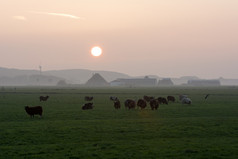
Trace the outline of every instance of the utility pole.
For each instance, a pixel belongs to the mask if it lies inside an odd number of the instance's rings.
[[[42,67],[43,66],[39,65],[40,72],[40,76],[42,73]]]

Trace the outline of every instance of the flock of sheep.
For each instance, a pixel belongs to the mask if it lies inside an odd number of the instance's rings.
[[[151,96],[142,96],[144,97],[136,101],[131,99],[128,99],[124,101],[125,108],[128,109],[135,109],[137,105],[140,109],[144,109],[148,106],[146,105],[149,104],[151,108],[151,110],[157,110],[160,104],[168,104],[168,102],[175,102],[175,97],[173,96],[167,96],[167,98],[161,97],[156,98]],[[26,113],[30,115],[32,117],[34,117],[34,115],[38,115],[42,116],[43,110],[44,109],[40,106],[36,106],[32,107],[26,106],[25,109]],[[82,106],[82,110],[94,109],[93,108],[93,101],[92,103],[93,97],[85,96],[84,100],[88,102]],[[119,109],[121,108],[121,104],[120,100],[116,97],[115,96],[111,96],[110,99],[114,103],[114,107],[115,109]],[[187,95],[179,95],[179,100],[180,100],[182,104],[191,104],[192,102],[190,98],[189,99]],[[50,96],[41,96],[39,97],[40,101],[47,101],[49,97]]]
[[[167,98],[161,97],[156,98],[151,96],[142,96],[144,97],[140,99],[136,101],[136,100],[129,99],[125,100],[124,104],[126,109],[135,109],[137,105],[140,109],[145,109],[147,107],[147,103],[149,104],[152,110],[157,110],[160,104],[168,104],[168,102],[175,102],[175,97],[173,96],[167,96]],[[180,95],[179,98],[183,105],[184,104],[191,104],[192,102],[190,98],[189,98],[185,95]],[[116,97],[110,97],[110,100],[113,101],[115,109],[120,109],[121,105],[120,100]]]

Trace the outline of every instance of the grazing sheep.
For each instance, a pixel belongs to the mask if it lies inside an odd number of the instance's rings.
[[[179,98],[182,104],[191,104],[192,102],[190,98],[189,99],[187,95],[179,95]]]
[[[118,99],[118,98],[114,96],[110,96],[110,100],[113,101],[119,100]]]
[[[183,98],[187,98],[189,96],[185,95],[179,95],[179,99],[181,102]]]
[[[175,102],[175,97],[173,96],[167,96],[167,101],[170,102],[168,101]]]
[[[85,98],[85,101],[92,101],[93,99],[93,97],[85,96],[84,100]]]
[[[151,102],[149,101],[154,99],[154,97],[150,96],[145,96],[147,95],[143,96],[143,99],[147,102]]]
[[[43,110],[41,106],[35,106],[33,107],[25,106],[25,110],[27,113],[28,114],[32,117],[31,118],[33,117],[34,119],[34,115],[40,115],[42,118],[42,114]]]
[[[109,98],[112,102],[113,100],[114,106],[115,109],[120,109],[121,105],[119,99],[117,97],[113,96],[112,96]]]
[[[49,97],[50,96],[41,96],[39,97],[40,101],[47,101]]]
[[[125,108],[132,109],[134,109],[136,105],[136,102],[134,100],[128,99],[123,103],[125,104]]]
[[[157,99],[154,99],[150,101],[150,105],[152,110],[157,110],[159,106],[159,103]]]
[[[182,104],[191,104],[192,102],[190,98],[184,98],[181,100]]]
[[[166,99],[167,98],[162,97],[158,97],[158,100],[159,104],[167,104],[168,106],[168,103]]]
[[[141,108],[142,109],[144,109],[147,105],[146,101],[143,99],[139,99],[137,102],[137,106]]]
[[[84,110],[93,109],[93,103],[87,103],[83,105],[82,108]]]
[[[118,99],[112,102],[114,102],[114,105],[115,109],[120,109],[121,105],[119,100]]]

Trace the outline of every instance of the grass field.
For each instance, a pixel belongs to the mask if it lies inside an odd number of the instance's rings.
[[[0,91],[0,158],[6,159],[17,158],[55,158],[88,159],[92,158],[105,159],[109,158],[116,159],[142,159],[149,158],[154,159],[163,158],[182,159],[180,158],[195,159],[199,159],[203,158],[212,159],[238,159],[238,87],[196,88],[185,88],[181,87],[167,88],[74,88],[50,88],[40,87],[36,88],[26,87],[17,87],[16,89],[11,87],[6,87]],[[176,97],[177,102],[166,105],[161,105],[157,111],[153,111],[148,108],[144,110],[126,110],[123,104],[121,110],[115,110],[112,103],[109,99],[110,96],[118,96],[122,103],[126,98],[139,99],[144,95],[151,95],[156,97],[163,96],[172,95]],[[24,106],[42,105],[43,109],[43,119],[36,115],[33,119],[25,113]],[[85,102],[83,97],[87,95],[94,96],[94,109],[82,111],[81,107]],[[178,102],[178,94],[187,94],[193,101],[192,105],[183,105]],[[39,101],[39,95],[50,95],[49,101],[43,102]],[[204,98],[207,93],[211,94],[206,101]]]

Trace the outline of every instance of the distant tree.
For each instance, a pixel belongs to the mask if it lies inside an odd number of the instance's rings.
[[[57,82],[57,86],[66,86],[68,84],[64,81],[66,80],[61,80]]]
[[[53,80],[52,79],[48,79],[48,81],[50,84]]]

